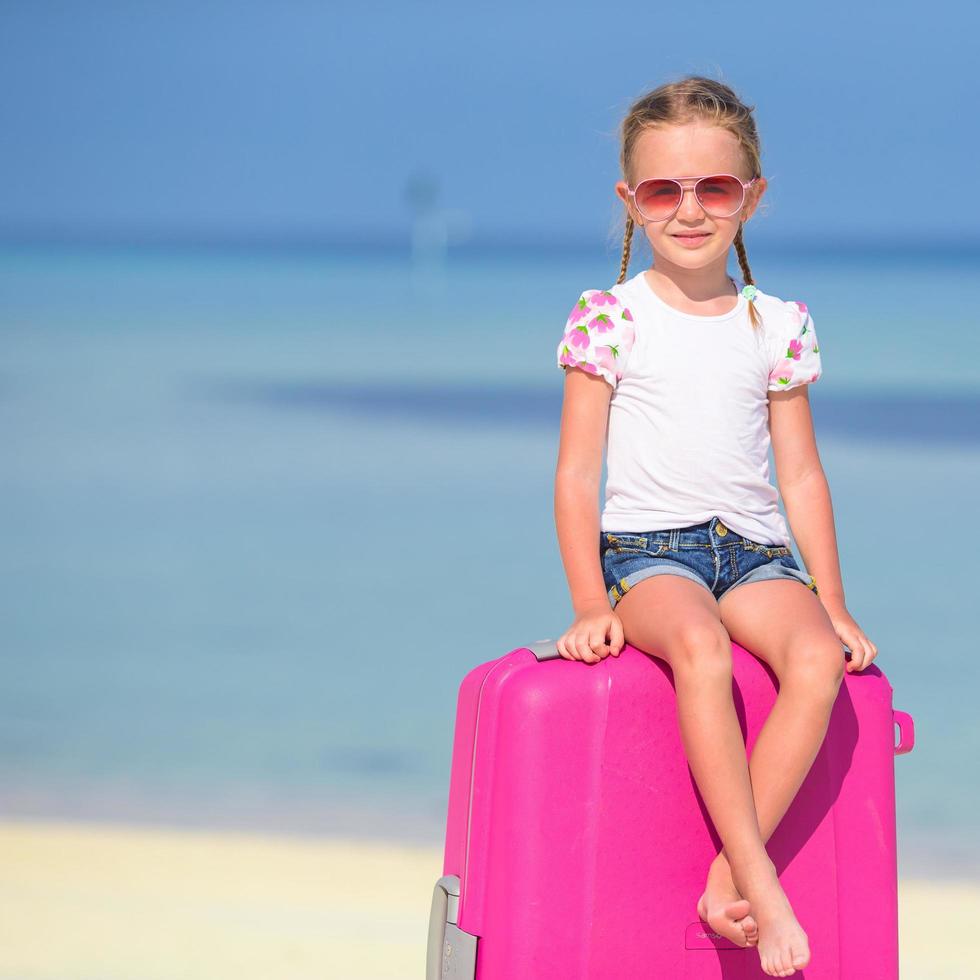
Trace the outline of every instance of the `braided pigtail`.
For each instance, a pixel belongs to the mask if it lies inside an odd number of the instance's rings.
[[[734,239],[734,246],[744,282],[749,286],[755,286],[748,260],[743,236],[744,222],[742,222]],[[761,317],[754,302],[755,288],[749,289],[745,288],[743,292],[748,300],[748,308],[750,320],[754,328],[758,329],[761,325]]]
[[[618,279],[616,281],[618,285],[625,281],[630,260],[632,243],[634,231],[634,220],[631,214],[627,214],[622,252],[621,268]]]

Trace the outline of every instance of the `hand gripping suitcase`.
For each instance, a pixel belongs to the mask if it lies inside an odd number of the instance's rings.
[[[432,893],[426,980],[754,980],[765,977],[756,947],[741,948],[702,922],[696,909],[709,865],[721,845],[688,767],[677,720],[670,665],[627,644],[619,657],[591,664],[561,658],[553,641],[540,641],[470,670],[461,683],[457,703],[443,871]],[[895,980],[898,976],[897,879],[894,756],[913,749],[913,718],[892,708],[892,687],[874,663],[860,673],[845,674],[823,744],[796,798],[766,846],[810,944],[811,962],[796,974],[804,980]],[[767,665],[733,642],[733,693],[748,753],[776,698],[778,680]]]

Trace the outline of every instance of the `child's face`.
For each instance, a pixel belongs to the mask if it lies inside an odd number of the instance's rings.
[[[709,215],[701,206],[692,190],[686,190],[681,205],[672,217],[664,221],[649,221],[634,209],[625,180],[616,183],[616,192],[627,205],[636,224],[641,226],[659,263],[663,260],[685,269],[700,269],[717,262],[724,264],[741,222],[752,215],[765,189],[766,181],[760,177],[746,192],[742,209],[727,218]],[[667,177],[678,178],[727,173],[746,181],[750,179],[737,138],[725,129],[705,123],[693,123],[646,130],[640,135],[635,148],[632,179],[634,186],[647,177]],[[708,232],[702,244],[692,247],[681,244],[675,236],[678,232]]]

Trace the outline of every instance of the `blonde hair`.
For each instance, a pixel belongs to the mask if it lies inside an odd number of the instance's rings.
[[[730,87],[725,84],[703,76],[692,75],[662,85],[639,98],[630,108],[620,126],[620,163],[623,177],[632,187],[633,157],[637,141],[645,130],[662,126],[684,124],[697,121],[716,125],[733,134],[739,142],[751,179],[762,175],[760,142],[752,113],[755,107],[744,104]],[[627,206],[621,266],[617,284],[625,281],[636,224]],[[743,238],[744,223],[741,223],[733,242],[745,284],[754,285]],[[762,320],[752,300],[748,303],[750,319],[754,327],[760,326]]]

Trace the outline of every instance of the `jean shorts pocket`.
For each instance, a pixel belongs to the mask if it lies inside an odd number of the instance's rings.
[[[603,550],[609,550],[620,553],[634,553],[652,556],[662,555],[668,549],[668,539],[666,535],[658,533],[648,534],[603,532]]]
[[[647,535],[642,535],[622,533],[607,533],[603,534],[607,547],[619,550],[646,551],[648,546],[649,538]]]
[[[767,544],[744,539],[744,546],[745,550],[762,554],[769,559],[780,557],[784,557],[793,555],[790,547],[771,544]]]

